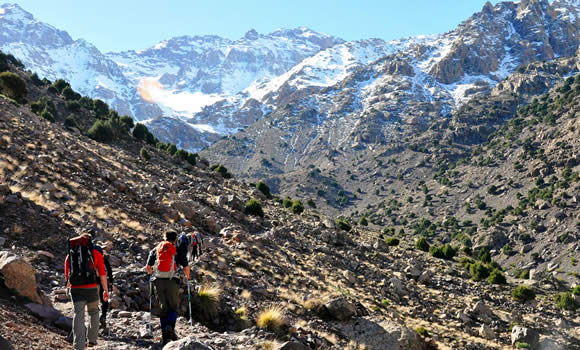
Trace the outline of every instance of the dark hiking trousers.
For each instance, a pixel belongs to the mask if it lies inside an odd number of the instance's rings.
[[[153,281],[156,291],[161,310],[160,319],[162,330],[165,330],[170,325],[174,331],[177,318],[177,311],[179,303],[178,297],[179,285],[179,280],[175,279],[166,279],[158,278]]]

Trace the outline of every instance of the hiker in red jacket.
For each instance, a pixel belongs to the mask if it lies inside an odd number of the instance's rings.
[[[187,279],[190,280],[190,269],[188,263],[186,254],[178,254],[176,249],[177,233],[174,231],[167,231],[164,235],[165,240],[160,243],[150,252],[146,267],[147,272],[151,275],[161,309],[160,319],[163,342],[165,344],[173,340],[177,340],[175,329],[179,300],[178,295],[180,278],[177,272],[178,266],[182,266]]]
[[[84,234],[69,240],[69,250],[65,260],[65,276],[73,304],[73,328],[74,350],[84,350],[87,337],[89,342],[88,347],[96,346],[99,326],[99,296],[98,279],[103,287],[103,300],[109,301],[109,294],[106,273],[102,255],[98,250],[94,248],[90,234]],[[85,324],[85,305],[90,318],[88,333]]]

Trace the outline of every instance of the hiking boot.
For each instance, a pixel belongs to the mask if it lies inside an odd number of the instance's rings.
[[[89,349],[91,347],[96,347],[97,345],[97,343],[95,343],[89,342],[88,345]]]
[[[162,344],[163,346],[170,342],[171,341],[170,339],[169,332],[166,330],[162,330]]]
[[[106,329],[107,327],[106,322],[106,318],[105,316],[101,316],[99,320],[100,322],[100,329]]]

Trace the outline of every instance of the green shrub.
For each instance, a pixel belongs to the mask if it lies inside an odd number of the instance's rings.
[[[447,244],[439,246],[435,245],[434,245],[429,248],[429,251],[431,255],[437,258],[439,258],[449,260],[453,259],[456,253],[456,251],[453,247],[448,244]]]
[[[93,125],[88,131],[88,136],[94,140],[100,142],[108,143],[112,141],[114,136],[113,130],[108,121],[97,120]]]
[[[55,121],[55,117],[54,116],[50,111],[45,108],[42,112],[41,115],[41,117],[51,122],[53,122]]]
[[[9,69],[9,64],[11,64],[17,67],[24,68],[24,65],[11,54],[6,54],[2,52],[0,52],[0,71],[5,71]]]
[[[428,331],[423,327],[419,327],[415,329],[416,333],[423,337],[427,338],[431,336],[430,335]]]
[[[39,77],[37,73],[32,73],[34,74],[31,74],[30,78],[34,85],[38,86],[42,86],[43,84],[43,82]]]
[[[218,173],[224,178],[228,179],[232,177],[227,168],[220,164],[215,164],[210,167],[210,170],[212,170]]]
[[[251,198],[246,204],[245,212],[250,215],[254,215],[262,217],[264,216],[264,213],[262,208],[262,204],[257,200],[253,198]]]
[[[359,221],[359,225],[366,226],[368,226],[368,219],[364,216],[362,217],[361,217]]]
[[[49,111],[55,118],[59,115],[58,114],[56,108],[54,104],[51,100],[44,96],[43,96],[36,101],[32,103],[31,103],[30,107],[32,112],[38,115],[42,115],[40,114],[45,110]]]
[[[346,218],[339,218],[335,220],[335,223],[339,229],[346,231],[350,231],[352,227],[351,225]]]
[[[64,122],[65,127],[70,128],[78,128],[78,124],[74,115],[72,114],[71,114],[67,116]]]
[[[516,348],[521,349],[530,349],[531,347],[528,343],[522,342],[516,342]]]
[[[471,276],[473,280],[478,281],[479,281],[483,280],[489,276],[490,276],[490,271],[489,267],[485,264],[478,261],[469,265],[469,271]]]
[[[555,297],[556,304],[558,308],[565,310],[574,311],[580,307],[580,306],[576,301],[574,297],[571,292],[566,292],[564,293],[560,293],[557,295]]]
[[[304,211],[304,207],[301,201],[297,199],[292,202],[292,212],[295,214],[300,214]]]
[[[76,101],[80,99],[81,97],[81,95],[77,93],[69,86],[67,86],[61,92],[66,101]]]
[[[196,153],[189,153],[186,160],[188,163],[194,166],[195,166],[197,161],[196,159],[198,156],[198,154]]]
[[[312,208],[316,208],[316,204],[313,199],[309,199],[307,202],[308,205]]]
[[[155,145],[158,141],[158,140],[151,132],[147,131],[147,133],[145,135],[145,141],[148,143],[146,144]]]
[[[291,208],[292,206],[292,202],[293,202],[291,198],[287,196],[286,196],[282,202],[282,206],[285,208]]]
[[[485,248],[481,248],[478,254],[478,260],[480,260],[482,262],[487,263],[491,262],[491,257],[490,253],[488,249],[484,247]]]
[[[66,87],[70,88],[70,84],[66,81],[62,79],[58,79],[51,85],[58,93],[62,93]]]
[[[491,272],[488,278],[488,282],[491,284],[506,284],[506,280],[505,276],[501,273],[501,271],[495,268],[491,271]]]
[[[523,270],[521,270],[518,276],[521,279],[529,279],[529,270],[525,269]]]
[[[147,134],[148,130],[146,126],[140,123],[137,123],[134,128],[132,133],[134,137],[141,140],[145,140],[146,132]]]
[[[418,249],[425,252],[428,252],[430,248],[430,246],[425,237],[421,237],[417,239],[415,246]]]
[[[141,158],[147,161],[149,161],[151,159],[151,155],[150,154],[145,147],[142,147],[140,151],[140,154]]]
[[[120,118],[121,123],[123,124],[124,128],[127,132],[131,130],[135,125],[133,120],[130,116],[124,115]]]
[[[580,296],[580,286],[576,286],[572,291],[573,294],[579,296]]]
[[[77,112],[80,110],[81,106],[81,105],[78,101],[74,100],[76,101],[67,101],[65,104],[66,108],[70,111],[73,112]]]
[[[101,100],[97,99],[93,101],[92,106],[93,112],[94,110],[98,118],[101,118],[108,115],[109,113],[109,108],[107,104]]]
[[[256,183],[256,188],[266,196],[267,198],[271,198],[271,194],[269,186],[263,182],[262,181],[258,181],[257,185]]]
[[[2,72],[0,75],[0,86],[4,95],[15,100],[20,103],[25,102],[25,98],[27,93],[26,82],[16,74],[11,72]]]
[[[390,238],[386,238],[385,241],[388,246],[398,246],[400,242],[398,238],[394,237],[388,237]]]
[[[535,299],[535,292],[533,288],[525,285],[521,285],[511,290],[513,291],[511,293],[513,299],[519,302],[524,303],[529,300],[531,300]]]

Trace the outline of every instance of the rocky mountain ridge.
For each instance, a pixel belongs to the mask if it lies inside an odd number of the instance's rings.
[[[98,120],[85,106],[75,112],[76,127],[59,117],[51,121],[34,114],[32,101],[49,100],[60,115],[66,105],[62,95],[50,92],[50,85],[37,82],[19,68],[9,65],[10,70],[26,83],[25,99],[12,100],[3,85],[0,101],[0,346],[17,349],[60,349],[68,346],[65,339],[70,327],[71,306],[63,288],[63,241],[81,231],[90,230],[98,241],[113,243],[110,259],[116,274],[109,329],[101,335],[96,349],[158,349],[158,329],[154,322],[152,334],[146,327],[149,322],[148,283],[142,268],[147,253],[165,229],[186,230],[194,228],[204,234],[204,255],[194,263],[194,284],[217,286],[220,291],[217,303],[202,304],[194,292],[194,327],[181,317],[176,332],[185,339],[168,344],[164,349],[340,349],[464,349],[502,349],[525,344],[534,349],[579,349],[580,320],[576,311],[561,311],[553,297],[570,286],[549,277],[528,282],[538,296],[527,302],[511,296],[514,287],[525,282],[505,276],[509,284],[473,280],[465,268],[471,258],[463,251],[460,258],[433,256],[414,247],[416,235],[402,236],[398,241],[384,239],[384,235],[364,225],[352,228],[311,208],[289,210],[280,198],[269,198],[264,192],[210,168],[202,158],[193,166],[124,132],[107,145],[85,137],[87,128]],[[256,317],[274,304],[283,316],[280,326],[261,326]],[[248,199],[260,200],[264,216],[246,208]],[[182,288],[181,316],[187,315],[186,291]],[[32,304],[25,295],[39,295]],[[37,273],[15,273],[33,268]],[[147,149],[151,157],[143,157],[142,149]],[[573,91],[580,82],[568,83]]]

